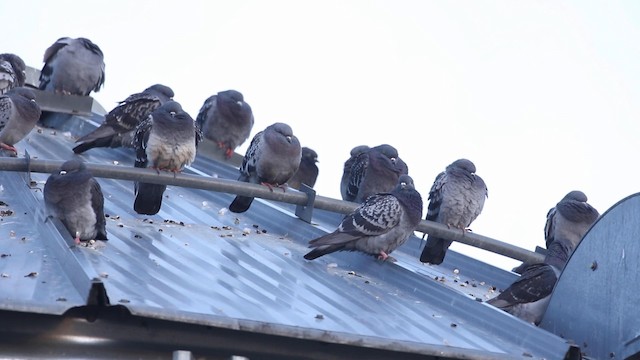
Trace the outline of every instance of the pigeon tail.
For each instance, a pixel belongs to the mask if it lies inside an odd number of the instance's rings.
[[[145,215],[154,215],[158,213],[161,207],[163,194],[167,185],[144,183],[138,183],[137,186],[136,196],[134,202],[134,209],[137,213]]]
[[[240,196],[236,196],[236,197],[233,201],[229,206],[229,210],[232,212],[237,213],[242,213],[247,211],[251,205],[254,199],[253,197]]]
[[[420,257],[420,261],[424,263],[428,263],[436,265],[440,265],[444,260],[447,250],[453,241],[437,238],[427,237],[427,243],[424,248],[422,252]]]
[[[313,260],[317,258],[337,251],[344,250],[344,245],[339,244],[337,245],[323,246],[315,248],[306,254],[304,256],[305,259],[309,260]]]
[[[76,154],[79,154],[96,147],[110,147],[111,145],[112,139],[113,138],[110,137],[106,138],[98,138],[92,141],[84,142],[78,145],[73,148],[73,152]]]

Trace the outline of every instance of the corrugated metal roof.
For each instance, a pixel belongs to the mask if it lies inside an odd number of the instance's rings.
[[[138,316],[231,329],[241,328],[252,332],[339,343],[343,341],[366,347],[378,347],[446,358],[519,358],[525,357],[559,359],[569,355],[570,345],[561,338],[519,320],[479,301],[488,298],[495,287],[504,288],[515,279],[516,275],[452,251],[442,266],[423,265],[418,260],[421,240],[414,236],[393,254],[397,262],[380,262],[358,253],[336,253],[311,261],[303,260],[309,240],[334,229],[342,215],[315,210],[312,225],[300,220],[293,213],[293,206],[257,199],[247,213],[237,215],[226,210],[234,195],[210,191],[169,186],[160,213],[154,216],[141,216],[132,211],[133,185],[130,181],[100,178],[105,200],[109,241],[69,248],[67,235],[57,221],[44,221],[42,189],[48,174],[32,173],[30,184],[26,173],[0,172],[3,217],[0,223],[0,269],[1,309],[60,315],[70,308],[85,305],[92,279],[102,280],[112,305],[121,304]],[[75,137],[96,126],[91,120],[74,116],[58,130],[40,128],[16,146],[35,159],[67,160],[71,157]],[[91,149],[82,156],[88,163],[133,165],[133,151],[129,149]],[[237,179],[237,168],[201,155],[187,172],[230,179]]]

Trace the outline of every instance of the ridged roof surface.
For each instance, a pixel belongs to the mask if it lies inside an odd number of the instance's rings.
[[[361,341],[362,346],[381,346],[371,339],[378,339],[388,347],[411,347],[414,352],[432,354],[436,351],[444,358],[455,358],[462,350],[477,354],[466,358],[563,358],[570,347],[563,339],[512,317],[479,301],[490,298],[493,287],[504,288],[517,277],[513,274],[452,251],[442,266],[423,265],[418,260],[422,240],[414,236],[393,254],[397,262],[381,262],[359,253],[339,252],[309,262],[303,259],[309,240],[335,229],[342,215],[316,210],[311,224],[296,218],[292,206],[257,199],[247,213],[237,215],[226,210],[234,194],[168,186],[160,213],[154,216],[140,216],[133,211],[133,183],[129,181],[99,178],[105,198],[109,241],[68,248],[69,235],[54,221],[44,221],[42,189],[48,174],[31,173],[31,183],[26,173],[3,171],[0,175],[0,196],[4,203],[0,208],[0,297],[2,309],[52,314],[60,314],[72,307],[85,304],[91,279],[100,279],[104,284],[111,303],[126,306],[132,313],[158,318],[232,328],[240,326],[257,332],[276,333],[295,338],[322,336],[325,341]],[[75,138],[95,127],[102,117],[90,119],[74,116],[59,129],[38,128],[25,140],[16,145],[22,158],[26,149],[32,159],[68,160],[71,156]],[[129,149],[91,149],[81,156],[86,162],[122,166],[133,166],[133,151]],[[200,155],[187,173],[231,179],[237,179],[237,167]]]

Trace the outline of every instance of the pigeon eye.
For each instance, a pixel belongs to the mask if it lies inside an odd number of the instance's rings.
[[[171,117],[172,116],[175,116],[176,114],[176,112],[172,112],[174,111],[170,112]]]
[[[59,175],[66,175],[67,173],[67,171],[63,170],[62,169],[59,173]]]

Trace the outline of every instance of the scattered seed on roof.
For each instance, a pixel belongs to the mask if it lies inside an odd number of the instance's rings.
[[[10,257],[12,255],[10,254],[2,253],[4,254],[0,254],[0,258]]]
[[[14,214],[15,213],[11,210],[1,210],[0,212],[0,216],[10,216]]]
[[[38,272],[30,272],[30,273],[24,276],[25,277],[31,277],[33,278],[38,276]]]
[[[57,298],[56,301],[60,301],[63,302],[67,301],[67,299],[63,297],[59,297],[61,298]]]

